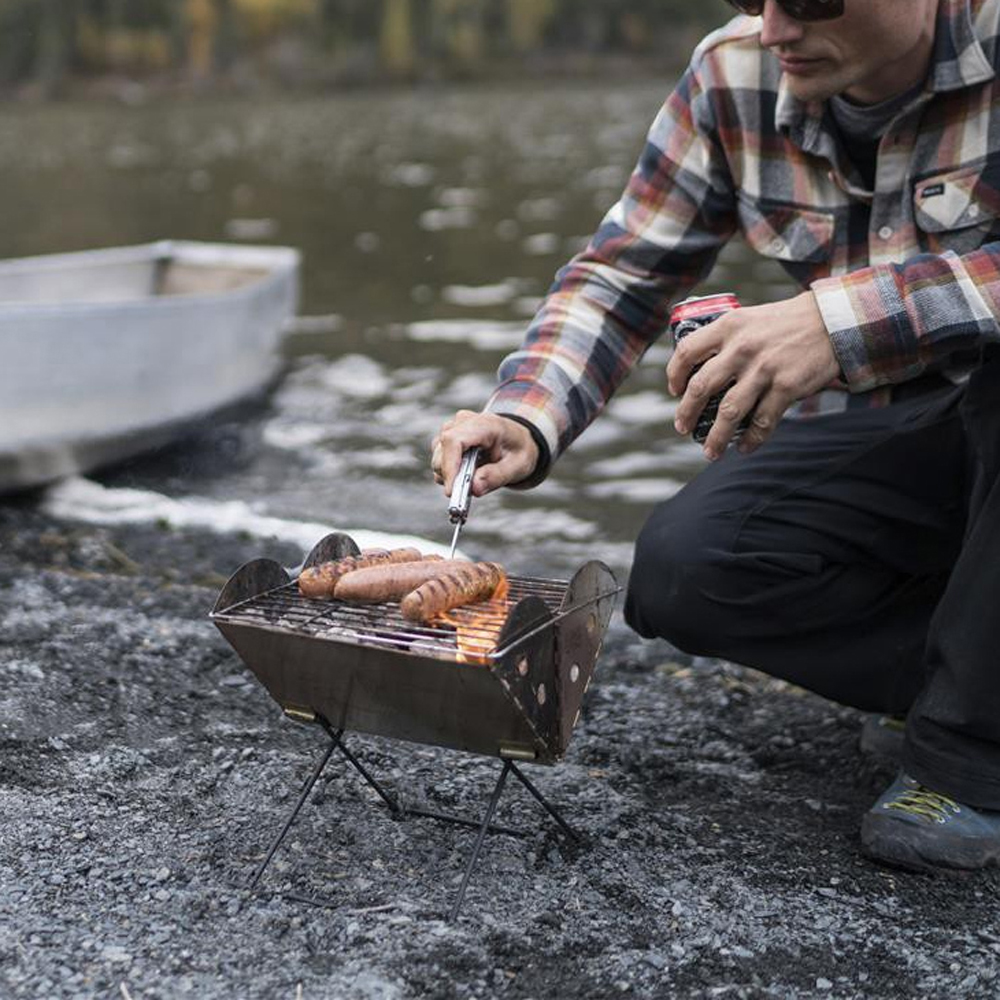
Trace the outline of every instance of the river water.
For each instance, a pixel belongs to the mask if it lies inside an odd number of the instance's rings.
[[[298,539],[328,527],[413,534],[444,543],[451,537],[442,494],[429,478],[428,443],[441,420],[459,407],[478,408],[489,395],[500,359],[515,346],[555,271],[583,243],[621,190],[670,82],[666,80],[599,85],[541,82],[496,88],[398,90],[335,96],[4,108],[0,140],[1,255],[12,256],[170,238],[281,243],[303,252],[301,319],[286,341],[288,372],[267,406],[191,446],[94,477],[105,489],[102,515],[93,512],[94,484],[76,482],[57,488],[49,500],[64,513],[112,519],[114,510],[170,520],[183,509],[211,524],[266,532],[306,524]],[[466,554],[503,560],[515,571],[564,576],[588,558],[601,558],[624,579],[634,537],[651,505],[675,492],[703,464],[698,447],[674,434],[663,375],[666,345],[653,348],[602,417],[577,442],[541,488],[524,494],[508,491],[475,501],[461,545]],[[793,292],[780,273],[736,243],[726,249],[704,290],[735,290],[745,302],[771,300]]]

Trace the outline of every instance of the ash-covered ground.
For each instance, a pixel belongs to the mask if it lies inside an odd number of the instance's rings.
[[[858,855],[859,818],[893,775],[891,765],[866,759],[856,749],[860,715],[728,664],[689,664],[666,647],[637,643],[616,618],[565,763],[526,771],[587,839],[581,847],[569,843],[515,781],[508,782],[498,819],[537,831],[525,838],[490,835],[458,923],[444,922],[475,833],[425,820],[395,821],[353,771],[335,756],[256,894],[243,889],[325,745],[321,730],[288,722],[206,618],[223,581],[243,561],[263,554],[295,566],[304,553],[256,539],[146,527],[99,528],[54,522],[27,499],[0,504],[0,994],[6,998],[419,998],[800,997],[996,997],[1000,988],[997,872],[919,876],[878,868]],[[484,808],[499,768],[497,761],[354,735],[348,745],[403,799],[474,815]],[[284,891],[324,897],[326,908],[289,900]]]

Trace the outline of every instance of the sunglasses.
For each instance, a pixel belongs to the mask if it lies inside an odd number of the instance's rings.
[[[840,17],[844,12],[844,0],[776,0],[780,8],[790,17],[799,21],[817,21],[830,20]],[[726,0],[741,13],[751,16],[759,16],[763,10],[766,0]]]

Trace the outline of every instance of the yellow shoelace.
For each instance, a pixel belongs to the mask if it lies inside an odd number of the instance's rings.
[[[949,814],[956,815],[961,811],[957,801],[926,788],[919,786],[905,791],[894,800],[886,804],[885,808],[894,809],[928,819],[938,823],[944,823],[948,818]]]

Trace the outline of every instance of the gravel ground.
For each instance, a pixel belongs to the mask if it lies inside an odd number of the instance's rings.
[[[555,768],[528,768],[532,778],[585,836],[583,846],[568,844],[516,782],[506,790],[500,818],[535,831],[525,838],[490,836],[458,923],[443,921],[474,838],[470,831],[424,820],[394,821],[353,772],[334,758],[257,893],[243,889],[325,744],[320,730],[288,723],[206,618],[220,585],[241,562],[263,554],[295,566],[304,553],[255,539],[136,527],[106,529],[53,522],[27,498],[0,506],[0,997],[158,997],[543,998],[676,997],[996,997],[1000,988],[1000,929],[996,917],[997,872],[916,877],[876,867],[858,855],[857,823],[893,773],[856,750],[860,715],[729,664],[687,662],[665,646],[639,643],[615,620],[567,759]],[[496,761],[353,735],[349,745],[402,797],[472,814],[482,810],[498,770]],[[290,900],[287,891],[323,897],[326,907]]]

